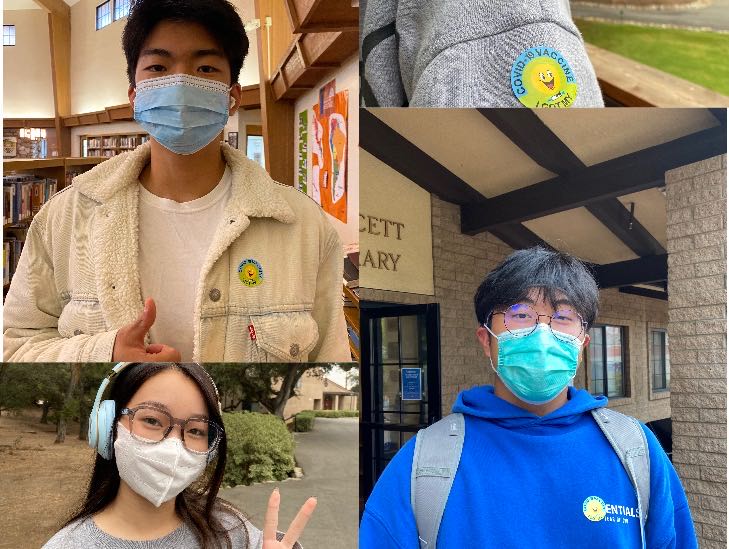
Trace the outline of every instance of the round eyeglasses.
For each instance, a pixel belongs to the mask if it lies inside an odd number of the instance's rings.
[[[549,318],[548,324],[554,336],[561,340],[570,341],[579,340],[585,332],[587,326],[580,314],[570,307],[561,307],[551,315],[539,314],[528,304],[519,303],[511,306],[503,311],[494,311],[489,316],[503,315],[505,329],[517,337],[523,337],[529,335],[537,328],[540,316]]]
[[[183,420],[172,417],[168,412],[152,406],[142,405],[133,408],[124,408],[120,414],[129,416],[129,431],[134,438],[145,443],[159,443],[169,435],[175,425],[179,425],[181,429],[181,440],[185,448],[194,452],[209,453],[215,450],[223,435],[223,430],[219,425],[205,418],[193,417]]]

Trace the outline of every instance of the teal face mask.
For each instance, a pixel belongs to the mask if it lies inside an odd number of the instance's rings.
[[[581,340],[565,341],[555,336],[547,324],[539,323],[530,335],[521,335],[533,329],[529,328],[510,332],[506,331],[497,336],[486,326],[487,330],[498,339],[498,364],[495,372],[510,391],[522,401],[535,405],[544,404],[554,399],[566,387],[576,374],[579,353],[582,345]],[[570,339],[569,334],[564,334],[565,339]]]

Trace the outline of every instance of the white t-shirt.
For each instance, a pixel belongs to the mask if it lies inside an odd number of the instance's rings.
[[[184,203],[156,196],[140,185],[139,216],[139,265],[142,299],[152,297],[155,301],[157,313],[155,322],[150,331],[151,343],[162,343],[173,347],[179,351],[183,362],[192,362],[194,308],[201,267],[215,232],[224,215],[224,209],[230,197],[232,185],[232,174],[227,164],[223,176],[216,187],[203,197]]]

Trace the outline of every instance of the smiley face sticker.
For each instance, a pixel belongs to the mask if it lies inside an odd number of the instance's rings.
[[[600,498],[596,496],[589,496],[583,503],[583,513],[590,521],[597,522],[602,520],[606,514],[606,506],[604,501]]]
[[[544,46],[538,46],[526,50],[517,58],[512,67],[511,76],[512,90],[519,101],[528,108],[566,108],[572,106],[577,96],[577,85],[575,76],[567,59],[557,50]]]
[[[262,284],[264,276],[262,267],[259,262],[253,259],[245,259],[239,264],[238,273],[239,278],[243,284],[249,287],[257,286]]]

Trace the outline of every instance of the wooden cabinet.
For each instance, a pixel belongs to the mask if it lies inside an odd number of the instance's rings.
[[[353,55],[358,50],[358,32],[322,32],[297,35],[272,78],[271,83],[276,100],[285,99],[295,99],[314,87],[327,73],[340,66],[341,62]]]
[[[359,25],[359,15],[358,2],[353,6],[352,0],[286,0],[287,9],[292,26],[295,33],[316,32],[339,30],[358,31]]]

